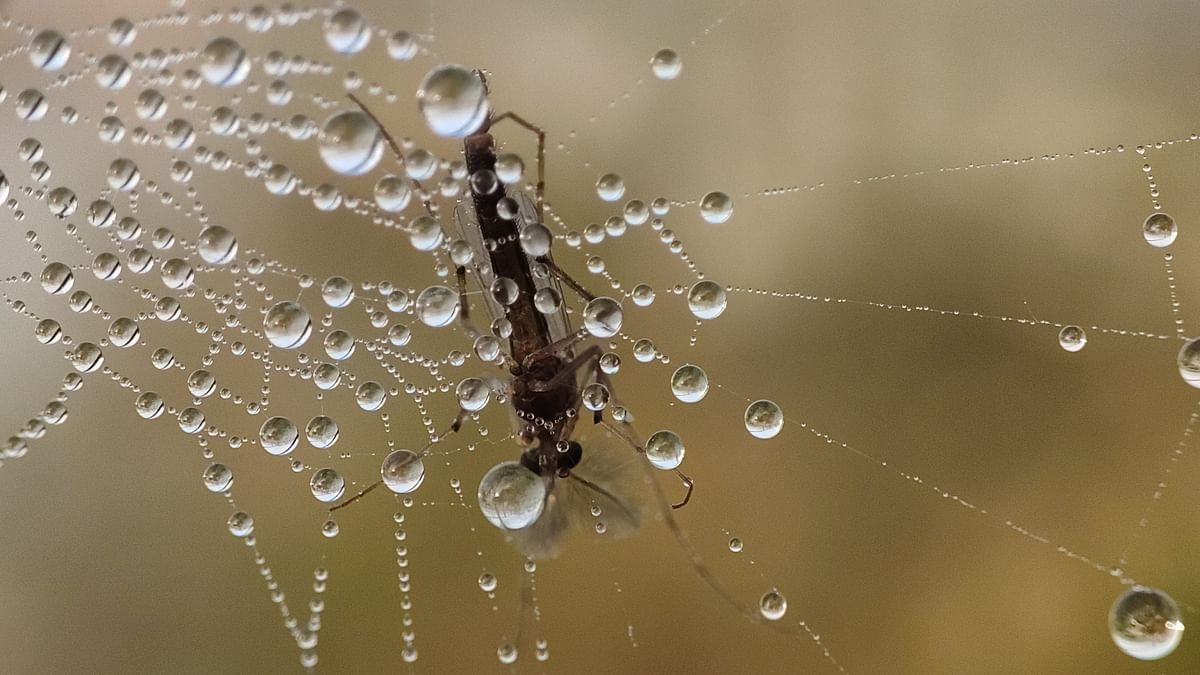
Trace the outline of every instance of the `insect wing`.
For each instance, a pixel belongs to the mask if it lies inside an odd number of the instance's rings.
[[[563,301],[555,312],[545,315],[552,341],[556,341],[565,338],[571,331],[570,323],[566,313],[565,297],[559,280],[545,266],[530,257],[530,267],[533,272],[533,282],[535,291],[547,288],[552,289]],[[510,196],[518,205],[519,217],[518,225],[521,230],[530,225],[541,222],[537,216],[537,207],[533,200],[524,192],[514,192]],[[553,260],[552,254],[547,254],[547,257]]]

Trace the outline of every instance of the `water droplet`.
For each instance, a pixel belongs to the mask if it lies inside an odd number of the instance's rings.
[[[235,41],[226,37],[220,37],[209,42],[201,53],[200,64],[200,71],[204,78],[211,84],[222,87],[232,87],[241,84],[246,78],[250,72],[251,62],[244,49]]]
[[[1063,326],[1059,333],[1058,338],[1061,348],[1069,352],[1077,352],[1083,349],[1087,342],[1086,334],[1081,327],[1073,325]]]
[[[540,223],[534,223],[522,228],[520,235],[520,244],[522,249],[527,255],[535,258],[547,255],[550,251],[553,240],[553,236],[549,228]]]
[[[729,196],[722,192],[718,192],[714,191],[706,194],[700,201],[700,211],[704,220],[713,224],[718,224],[726,222],[731,216],[733,212],[733,201]]]
[[[337,11],[328,18],[324,25],[324,35],[327,45],[336,52],[347,54],[352,54],[362,51],[370,41],[371,33],[370,27],[366,21],[357,11],[348,8]]]
[[[264,317],[264,331],[271,344],[282,349],[295,349],[303,345],[310,335],[312,329],[311,320],[307,311],[296,302],[284,301],[278,303],[271,307]]]
[[[731,552],[738,553],[742,551],[744,547],[742,540],[735,537],[730,539],[728,543],[728,547]]]
[[[676,369],[671,378],[671,391],[679,401],[686,403],[694,403],[704,399],[709,389],[709,381],[704,370],[698,366],[690,364],[686,364]]]
[[[476,132],[486,120],[488,112],[487,90],[477,73],[458,65],[443,65],[432,70],[426,75],[417,92],[418,104],[430,129],[439,135],[449,137],[464,137]]]
[[[239,511],[230,515],[227,521],[227,525],[230,533],[237,537],[244,537],[250,535],[254,529],[254,519],[247,513]]]
[[[482,514],[495,526],[502,529],[521,529],[532,525],[541,515],[546,495],[546,486],[540,477],[517,461],[507,461],[496,465],[484,475],[480,483],[478,491],[478,501]]]
[[[384,148],[384,141],[377,124],[366,114],[356,109],[335,114],[326,119],[318,136],[318,147],[320,156],[327,166],[339,173],[352,176],[364,174],[376,167],[382,157]]]
[[[426,325],[434,328],[446,326],[456,319],[460,310],[458,294],[454,291],[444,286],[431,286],[422,291],[418,296],[416,302],[416,313],[420,321]]]
[[[586,386],[583,390],[581,396],[583,404],[589,411],[598,411],[602,410],[607,406],[611,396],[607,387],[601,383],[595,382]]]
[[[306,426],[305,431],[306,438],[312,446],[321,449],[326,449],[333,446],[340,437],[339,427],[334,420],[324,415],[312,417]]]
[[[710,280],[702,280],[692,286],[688,294],[688,306],[693,315],[700,319],[709,320],[719,317],[725,310],[727,306],[727,297],[726,292],[720,284]]]
[[[206,468],[202,475],[202,479],[207,489],[216,493],[227,491],[231,486],[233,481],[233,475],[231,470],[225,465],[218,463],[213,463]]]
[[[261,445],[267,453],[276,456],[281,456],[289,454],[297,447],[299,440],[299,431],[295,424],[288,418],[277,416],[273,416],[265,421],[260,428],[259,435]]]
[[[645,453],[647,458],[654,467],[664,470],[672,470],[678,468],[684,459],[685,448],[679,436],[670,430],[661,430],[651,435],[645,444]]]
[[[760,611],[763,617],[769,620],[774,621],[782,619],[786,613],[787,607],[787,600],[778,590],[771,590],[763,595],[760,601]]]
[[[30,45],[29,58],[34,67],[44,71],[56,71],[61,69],[69,59],[71,52],[71,48],[62,34],[55,30],[48,29],[40,32],[34,37]]]
[[[51,262],[43,270],[40,277],[41,286],[48,293],[54,295],[62,295],[70,291],[74,283],[74,274],[68,266],[60,262]]]
[[[1127,655],[1142,660],[1155,660],[1165,657],[1174,651],[1182,639],[1184,627],[1178,606],[1171,597],[1161,590],[1136,585],[1122,594],[1115,602],[1110,610],[1108,619],[1110,635],[1118,648]]]
[[[597,181],[596,186],[597,193],[601,200],[608,202],[613,202],[618,200],[624,195],[625,187],[623,179],[617,174],[610,173],[602,175]]]
[[[1200,388],[1200,337],[1189,341],[1182,347],[1177,357],[1177,363],[1180,374],[1184,381],[1193,387]]]
[[[594,337],[603,338],[613,337],[619,332],[623,322],[623,312],[621,306],[616,300],[606,297],[596,297],[585,306],[583,313],[583,324],[588,333]]]
[[[225,265],[232,261],[236,256],[238,248],[238,243],[234,234],[227,229],[219,225],[209,225],[202,230],[197,241],[197,249],[202,259],[209,264],[218,265]]]
[[[380,473],[385,486],[391,491],[398,494],[406,494],[415,491],[423,482],[425,471],[422,459],[411,451],[403,449],[393,451],[386,456],[381,465]]]
[[[660,50],[652,57],[651,62],[652,70],[655,76],[661,80],[671,80],[676,78],[682,70],[682,62],[678,54],[673,49],[665,48]]]
[[[345,480],[337,471],[331,468],[322,468],[313,473],[310,479],[310,488],[313,495],[317,500],[326,503],[338,500],[343,494],[345,487]]]
[[[495,591],[498,586],[498,580],[494,574],[484,571],[486,572],[481,573],[478,579],[478,584],[481,590],[487,593],[491,593]]]
[[[408,61],[415,57],[418,51],[418,44],[414,38],[410,33],[401,30],[393,33],[388,37],[387,44],[387,50],[390,57],[398,61]]]
[[[1143,229],[1143,235],[1147,243],[1152,246],[1162,248],[1170,246],[1175,242],[1178,232],[1176,222],[1170,215],[1160,212],[1152,213],[1144,222]]]
[[[374,195],[377,205],[385,211],[393,213],[402,211],[408,205],[411,195],[411,191],[406,181],[400,177],[388,174],[378,180],[374,187]]]
[[[759,400],[750,404],[745,411],[745,426],[748,432],[753,436],[760,439],[769,439],[775,437],[782,429],[784,422],[784,416],[778,405],[769,400]]]
[[[475,412],[483,409],[489,401],[491,394],[491,389],[484,380],[474,377],[470,377],[462,380],[456,388],[456,394],[460,407],[469,412]]]
[[[368,381],[363,383],[356,389],[355,394],[356,402],[360,409],[368,412],[372,412],[380,409],[386,401],[386,391],[382,385],[374,381]]]

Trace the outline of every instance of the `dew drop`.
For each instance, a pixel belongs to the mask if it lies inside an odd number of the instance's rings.
[[[424,78],[417,92],[418,105],[432,131],[440,136],[451,137],[464,137],[476,132],[486,120],[489,108],[486,88],[478,74],[462,66],[456,65],[444,65],[431,70]]]
[[[426,325],[434,328],[443,327],[451,323],[458,315],[460,309],[458,295],[455,291],[443,286],[431,286],[422,291],[418,296],[416,302],[416,313],[420,321]]]
[[[1152,213],[1143,223],[1143,235],[1146,242],[1152,246],[1160,248],[1168,247],[1174,243],[1177,237],[1178,231],[1176,223],[1172,216],[1161,212]]]
[[[201,53],[200,62],[200,71],[204,78],[212,85],[223,87],[232,87],[241,84],[250,72],[251,62],[244,49],[235,41],[226,37],[219,37],[209,42]]]
[[[733,212],[733,201],[729,196],[722,192],[718,192],[714,191],[706,194],[700,201],[700,211],[704,220],[713,224],[718,224],[726,222],[731,216]]]
[[[621,306],[616,300],[606,297],[597,297],[590,301],[583,310],[583,323],[585,328],[590,335],[600,338],[607,338],[615,336],[619,332],[623,322],[623,314]]]
[[[688,294],[688,306],[693,315],[702,320],[710,320],[719,317],[725,310],[727,306],[727,293],[721,285],[711,280],[701,280],[692,286]]]
[[[778,590],[771,590],[764,594],[760,601],[760,611],[763,617],[769,620],[774,621],[782,619],[786,613],[787,609],[787,600]]]
[[[423,482],[425,471],[422,459],[410,450],[400,449],[391,452],[383,460],[380,471],[384,484],[391,492],[399,494],[406,494],[415,491]]]
[[[660,50],[652,57],[651,62],[652,71],[657,78],[661,80],[673,80],[678,76],[682,69],[682,62],[678,54],[673,49],[665,48]]]
[[[546,495],[546,486],[540,477],[517,461],[507,461],[496,465],[483,476],[478,489],[478,501],[482,514],[497,528],[509,530],[523,529],[533,524],[541,515]]]
[[[1181,642],[1184,628],[1178,606],[1171,597],[1161,590],[1136,585],[1122,594],[1114,603],[1110,610],[1108,619],[1110,636],[1118,648],[1127,655],[1140,660],[1157,660],[1171,654]]]
[[[672,470],[678,468],[684,459],[685,451],[684,444],[677,434],[669,430],[661,430],[651,435],[645,445],[645,454],[650,463],[656,468],[664,470]]]
[[[295,302],[284,301],[276,304],[269,309],[264,318],[264,331],[271,344],[282,349],[295,349],[303,345],[311,334],[312,328],[310,316],[304,308]]]
[[[376,167],[383,156],[384,142],[378,126],[369,116],[358,110],[339,112],[331,116],[324,122],[318,137],[318,148],[320,156],[327,166],[340,174],[352,176],[361,175],[370,171]]]
[[[341,497],[345,488],[345,480],[337,471],[331,468],[322,468],[313,473],[310,479],[310,489],[314,497],[320,502],[327,503],[335,501]]]
[[[686,364],[676,369],[671,378],[671,391],[679,401],[686,403],[695,403],[704,399],[709,390],[709,381],[704,370],[698,366],[691,364]]]
[[[324,24],[324,37],[327,44],[334,51],[345,54],[352,54],[362,51],[370,41],[371,33],[370,27],[364,18],[355,10],[347,8],[338,11],[331,15]]]
[[[1058,335],[1058,338],[1061,348],[1069,352],[1077,352],[1083,349],[1087,342],[1086,334],[1081,327],[1074,325],[1063,326]]]
[[[775,437],[782,429],[784,422],[784,416],[778,405],[769,400],[759,400],[750,404],[745,411],[745,426],[748,432],[757,439],[769,439]]]

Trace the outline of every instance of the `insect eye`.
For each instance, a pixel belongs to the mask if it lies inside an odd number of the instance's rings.
[[[578,465],[581,460],[583,450],[581,445],[577,442],[571,440],[568,444],[566,452],[560,454],[558,461],[559,469],[571,469]]]

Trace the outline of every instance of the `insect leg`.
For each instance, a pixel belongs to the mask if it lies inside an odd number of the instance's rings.
[[[603,419],[601,419],[599,423],[612,432],[640,454],[645,454],[645,448],[637,442],[630,432],[626,430],[626,425],[618,426]],[[671,509],[680,509],[688,504],[692,495],[695,483],[693,479],[677,468],[673,470],[686,488],[686,492],[684,498],[679,502],[671,505]]]
[[[374,122],[397,160],[401,166],[405,166],[405,160],[398,143],[374,113],[358,98],[352,92],[346,95]],[[415,189],[429,215],[436,219],[436,211],[427,193],[419,181],[410,178],[410,182]]]
[[[506,119],[510,119],[514,122],[537,135],[538,140],[537,161],[538,179],[536,189],[538,218],[540,222],[544,214],[545,162],[545,148],[546,132],[513,112],[509,111],[494,118],[491,123],[495,124]]]
[[[466,267],[460,266],[456,270],[457,289],[459,294],[460,316],[460,320],[468,338],[473,340],[478,337],[480,333],[470,320],[470,314],[469,303],[467,294],[466,271]]]
[[[435,443],[441,440],[450,434],[459,431],[467,413],[464,409],[460,409],[447,431],[442,434],[438,435],[425,446],[420,452],[416,453],[418,457],[422,457],[426,455]],[[381,478],[365,488],[352,497],[336,505],[329,508],[330,513],[343,508],[357,501],[378,487],[384,482]]]
[[[556,276],[570,287],[587,302],[594,300],[596,296],[587,290],[562,269],[548,256],[542,256],[536,259],[538,262],[543,264]]]

